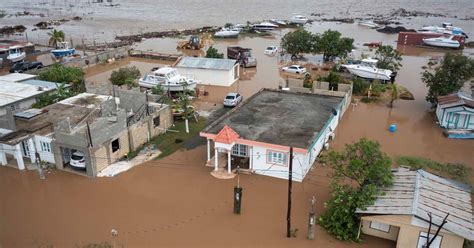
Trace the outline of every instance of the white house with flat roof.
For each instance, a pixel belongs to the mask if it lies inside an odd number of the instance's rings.
[[[181,75],[189,76],[201,82],[200,84],[206,85],[223,86],[227,87],[231,85],[239,79],[239,65],[236,60],[228,59],[205,58],[199,57],[182,57],[177,61],[176,67]]]
[[[0,116],[6,114],[6,109],[9,108],[13,112],[24,110],[30,108],[36,101],[38,97],[44,94],[47,94],[57,89],[57,85],[55,83],[44,81],[31,79],[18,82],[4,81],[0,79]]]
[[[6,75],[0,76],[0,81],[15,82],[21,82],[27,80],[36,78],[37,76],[35,75],[23,73],[11,73]]]

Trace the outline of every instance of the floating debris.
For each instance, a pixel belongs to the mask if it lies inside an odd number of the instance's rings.
[[[0,29],[0,34],[4,35],[8,35],[16,33],[23,33],[26,29],[26,27],[22,25],[18,25],[14,26],[5,26],[1,28]]]

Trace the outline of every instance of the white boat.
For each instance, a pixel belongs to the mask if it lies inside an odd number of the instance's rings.
[[[269,22],[261,22],[263,23],[255,24],[253,25],[253,29],[261,31],[267,31],[274,30],[274,29],[279,27],[279,26]]]
[[[55,58],[58,58],[70,56],[75,54],[75,48],[72,48],[70,47],[68,42],[58,42],[58,48],[56,49],[51,50],[51,52]]]
[[[435,33],[451,35],[456,35],[463,36],[468,39],[468,35],[464,32],[462,28],[458,27],[454,27],[451,23],[442,23],[442,26],[426,26],[419,29],[418,31],[424,33]]]
[[[7,60],[9,60],[13,63],[19,62],[24,60],[26,57],[26,53],[22,51],[21,50],[19,47],[15,46],[9,48],[9,55],[7,56]]]
[[[214,37],[219,38],[237,38],[240,32],[240,30],[236,29],[232,29],[224,28],[214,34]]]
[[[459,41],[455,40],[453,40],[453,36],[452,36],[448,38],[444,37],[430,38],[427,38],[423,39],[423,43],[426,45],[431,46],[445,48],[458,48],[461,46],[460,45]]]
[[[388,81],[391,80],[391,77],[393,73],[391,70],[381,69],[376,67],[378,60],[369,58],[367,59],[363,59],[360,64],[349,64],[341,65],[346,68],[347,68],[350,73],[357,76],[368,79],[375,79],[384,81]]]
[[[295,15],[290,18],[289,22],[295,24],[304,24],[308,22],[310,20],[306,17],[301,15]]]
[[[183,83],[186,82],[187,84],[186,90],[194,90],[196,86],[197,82],[193,79],[186,77],[180,75],[177,69],[169,67],[165,67],[152,71],[152,73],[146,75],[139,80],[139,86],[145,88],[149,88],[149,89],[153,88],[159,84],[165,91],[176,92],[183,91],[184,89]]]
[[[275,24],[279,26],[287,26],[288,24],[287,22],[283,20],[271,19],[270,22]]]
[[[358,25],[367,27],[372,28],[378,28],[382,27],[382,26],[376,23],[371,20],[362,20],[364,21],[360,21],[359,20]]]

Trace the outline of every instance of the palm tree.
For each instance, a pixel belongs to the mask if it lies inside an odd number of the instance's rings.
[[[53,29],[52,31],[48,33],[49,38],[50,37],[48,42],[50,46],[57,48],[57,46],[59,42],[63,42],[65,40],[65,36],[64,32],[59,30]]]

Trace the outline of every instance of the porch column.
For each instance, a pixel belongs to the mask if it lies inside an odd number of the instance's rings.
[[[249,169],[252,170],[253,168],[253,157],[254,159],[253,152],[253,147],[249,147],[249,156],[250,154],[249,159]]]
[[[0,151],[0,164],[4,166],[6,166],[7,162],[6,155],[4,151]]]
[[[228,162],[227,160],[228,164],[227,162],[228,169],[227,167],[228,173],[229,175],[231,172],[231,152],[229,149],[227,152]]]
[[[15,147],[15,156],[14,154],[16,161],[17,159],[18,168],[21,170],[25,170],[25,166],[23,160],[23,156],[22,156],[20,144],[16,144]]]
[[[32,164],[34,164],[36,160],[36,155],[35,157],[36,150],[35,145],[33,139],[34,138],[32,138],[28,140],[29,152],[29,156]]]
[[[218,151],[216,147],[215,150],[215,167],[214,171],[217,171],[218,169]]]
[[[207,161],[209,162],[211,159],[210,143],[210,139],[207,139]]]

